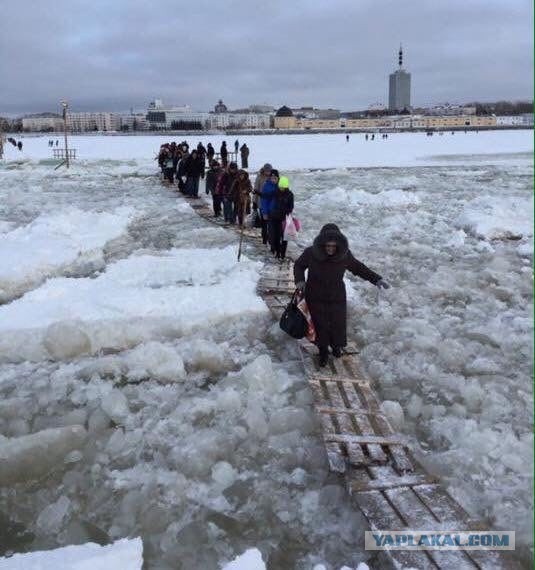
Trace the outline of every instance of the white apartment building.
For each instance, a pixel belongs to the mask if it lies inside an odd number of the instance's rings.
[[[67,113],[67,123],[68,127],[71,132],[111,131],[119,131],[121,126],[121,117],[117,114],[105,112],[101,113],[96,113],[85,112],[81,113]]]
[[[521,114],[523,115],[507,116],[496,116],[496,126],[528,126],[533,125],[533,115],[529,114]]]
[[[241,128],[250,129],[266,129],[270,128],[270,115],[262,113],[210,113],[207,127],[211,129]]]
[[[30,117],[28,118],[23,118],[22,121],[23,130],[29,132],[59,132],[63,131],[63,119],[58,117]]]

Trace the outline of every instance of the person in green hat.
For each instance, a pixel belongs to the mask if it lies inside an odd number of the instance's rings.
[[[289,181],[287,177],[281,176],[278,182],[278,186],[273,199],[272,209],[269,215],[271,248],[276,258],[281,259],[285,258],[287,246],[287,241],[283,241],[283,224],[287,216],[293,212],[294,206],[294,196],[289,187]]]

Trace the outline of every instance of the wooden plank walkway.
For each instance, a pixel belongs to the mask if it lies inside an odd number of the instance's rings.
[[[343,475],[350,498],[366,517],[372,530],[484,530],[488,525],[471,519],[468,514],[416,460],[411,454],[404,436],[395,432],[388,419],[381,410],[381,401],[371,385],[359,369],[357,345],[350,342],[339,359],[330,358],[327,367],[319,368],[315,345],[304,339],[297,342],[308,384],[313,395],[313,406],[319,419],[330,470]],[[514,570],[521,568],[508,551],[460,551],[381,551],[371,565],[375,568],[455,569]],[[258,291],[273,315],[278,320],[295,289],[293,277],[293,261],[289,259],[282,263],[268,257],[258,283]],[[186,198],[198,215],[211,223],[230,229],[239,235],[241,230],[236,226],[225,224],[221,218],[214,218],[211,206],[201,199]],[[262,253],[261,239],[257,230],[248,228],[242,231],[244,240],[255,247],[257,253]]]

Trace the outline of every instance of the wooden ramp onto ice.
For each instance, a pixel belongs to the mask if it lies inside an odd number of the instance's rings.
[[[349,343],[340,359],[331,358],[327,367],[319,368],[316,355],[317,348],[307,340],[297,342],[310,389],[313,395],[314,407],[320,422],[330,470],[343,475],[349,495],[368,520],[371,530],[485,530],[485,524],[472,520],[466,512],[412,456],[402,435],[395,433],[388,419],[381,411],[381,401],[370,383],[360,371],[355,343]],[[509,552],[473,551],[413,551],[381,552],[375,560],[374,568],[463,569],[513,570],[519,567]],[[258,283],[258,290],[275,318],[279,319],[295,288],[293,278],[293,263],[290,259],[282,264],[268,257]],[[203,201],[186,198],[196,213],[208,221],[240,234],[239,227],[226,225],[220,218],[214,218],[211,207]],[[258,230],[248,228],[243,231],[243,239],[257,248],[260,253],[264,250]]]

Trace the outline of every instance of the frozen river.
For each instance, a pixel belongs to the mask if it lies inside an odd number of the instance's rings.
[[[260,263],[250,250],[238,265],[235,235],[205,223],[157,179],[154,156],[163,137],[71,137],[81,159],[69,170],[53,170],[46,137],[24,137],[24,153],[10,147],[0,168],[0,451],[12,453],[0,474],[0,522],[9,520],[3,550],[37,550],[68,544],[141,536],[149,569],[214,568],[254,545],[274,569],[355,566],[369,557],[363,549],[364,519],[349,505],[339,480],[329,474],[308,390],[292,343],[279,331],[255,290]],[[318,135],[239,137],[250,146],[253,169],[268,161],[289,177],[303,228],[299,243],[306,245],[325,222],[336,222],[348,236],[353,253],[393,284],[379,300],[370,284],[349,279],[349,332],[357,341],[364,370],[377,382],[383,399],[398,401],[406,412],[397,428],[410,437],[416,454],[475,517],[486,519],[497,528],[516,531],[523,558],[532,536],[532,267],[533,255],[532,132],[514,131],[447,135],[393,134],[388,139],[365,142],[363,135]],[[59,432],[58,456],[22,458],[15,442],[29,442],[27,435],[67,426],[84,426],[75,433]],[[217,149],[221,137],[189,138],[192,143],[212,141]]]

